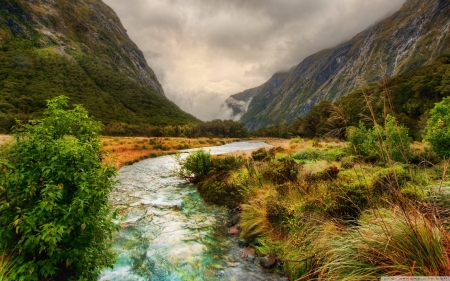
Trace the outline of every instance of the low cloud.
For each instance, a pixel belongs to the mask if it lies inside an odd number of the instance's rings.
[[[374,23],[398,10],[406,0],[373,0],[369,1],[353,0],[305,0],[299,1],[283,0],[137,0],[103,0],[116,11],[131,38],[145,54],[150,66],[155,72],[165,91],[166,95],[183,109],[203,120],[208,120],[225,117],[220,112],[221,103],[231,95],[264,83],[275,72],[288,69],[302,61],[305,57],[325,48],[333,46],[350,38]]]

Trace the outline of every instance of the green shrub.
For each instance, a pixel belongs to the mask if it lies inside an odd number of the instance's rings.
[[[281,158],[271,163],[264,169],[263,173],[263,177],[271,181],[276,184],[282,184],[288,182],[294,182],[296,181],[301,168],[301,166],[294,159],[290,158]]]
[[[11,273],[11,280],[96,280],[101,270],[105,267],[113,265],[115,255],[110,249],[112,234],[117,227],[112,221],[114,214],[107,198],[114,185],[112,178],[116,175],[114,167],[102,165],[102,159],[100,137],[100,124],[89,117],[87,111],[78,106],[71,110],[66,110],[67,98],[62,96],[49,101],[45,119],[35,120],[26,125],[19,124],[16,128],[15,143],[4,153],[8,164],[3,164],[0,180],[0,214],[0,247],[13,247],[18,256],[18,265]]]
[[[302,143],[303,141],[303,139],[299,137],[294,137],[296,138],[291,138],[290,140],[290,144],[295,144]]]
[[[192,182],[196,183],[202,181],[212,169],[212,163],[211,156],[209,152],[201,149],[191,152],[184,160],[180,160],[179,156],[178,154],[177,161],[180,165],[180,169],[176,173],[183,178],[187,179]]]
[[[275,151],[274,149],[270,149],[268,150],[264,148],[260,148],[257,150],[252,152],[251,154],[254,161],[267,161],[265,162],[272,160],[275,156]]]
[[[368,195],[367,187],[358,183],[351,183],[347,184],[341,184],[339,187],[338,192],[331,192],[326,199],[326,203],[323,209],[327,214],[334,218],[344,219],[348,221],[354,220],[358,218],[360,214],[366,207],[368,203]]]
[[[204,181],[197,184],[197,188],[200,194],[205,201],[205,202],[215,204],[221,206],[225,206],[231,208],[236,208],[242,201],[242,197],[240,192],[241,188],[240,185],[228,184],[220,180],[220,178],[214,177],[210,177]]]
[[[432,150],[428,148],[425,148],[424,151],[417,151],[413,152],[411,160],[412,165],[413,164],[429,167],[439,164],[441,160],[438,154]]]
[[[382,169],[376,172],[372,180],[372,187],[374,191],[380,193],[387,192],[391,192],[395,190],[399,190],[403,185],[405,183],[411,179],[409,174],[403,167],[399,165],[395,165],[395,166],[387,168]]]
[[[434,108],[430,112],[430,117],[428,120],[425,130],[425,140],[430,142],[432,148],[439,156],[444,157],[450,157],[450,98],[446,97],[440,102],[436,104]]]
[[[350,144],[349,151],[359,155],[371,158],[372,157],[383,163],[387,163],[391,161],[406,163],[409,161],[410,153],[410,145],[412,140],[408,135],[408,129],[402,126],[398,126],[394,117],[389,115],[386,117],[385,128],[377,125],[370,129],[366,129],[362,122],[360,122],[359,127],[349,127],[348,139]]]
[[[215,173],[219,173],[233,170],[237,169],[246,163],[246,162],[241,156],[237,157],[230,155],[226,155],[225,157],[215,158],[211,158],[213,169]]]
[[[293,155],[292,158],[296,160],[306,160],[317,161],[320,159],[321,155],[320,156],[320,151],[315,149],[308,149],[301,151]]]
[[[348,157],[343,157],[341,160],[341,167],[345,169],[350,169],[354,167],[356,161],[355,156],[346,156]]]
[[[162,149],[163,145],[162,143],[154,143],[153,145],[152,143],[152,148],[155,149]]]

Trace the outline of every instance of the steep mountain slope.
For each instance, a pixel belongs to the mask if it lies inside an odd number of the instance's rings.
[[[360,33],[350,40],[333,48],[321,51],[307,58],[287,72],[282,74],[276,74],[263,85],[232,96],[227,101],[227,105],[230,109],[235,103],[248,104],[248,110],[244,113],[234,108],[234,114],[243,114],[240,120],[244,122],[247,128],[251,130],[285,122],[290,123],[300,116],[304,116],[314,105],[323,100],[334,101],[358,87],[360,80],[368,83],[380,80],[385,75],[389,76],[404,73],[432,62],[441,54],[450,51],[450,37],[448,33],[450,26],[450,2],[446,0],[408,0],[398,12],[386,19]]]
[[[96,117],[107,124],[117,122],[133,124],[147,123],[155,125],[185,124],[199,120],[184,112],[165,97],[163,90],[154,73],[147,64],[143,54],[130,39],[113,10],[100,0],[2,0],[0,6],[0,131],[6,132],[14,123],[15,118],[24,119],[39,116],[45,106],[45,101],[57,95],[65,94],[70,97],[72,103],[81,103]]]

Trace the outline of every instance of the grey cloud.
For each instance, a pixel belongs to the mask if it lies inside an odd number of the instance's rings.
[[[117,12],[129,34],[143,52],[164,88],[167,95],[183,109],[202,119],[217,118],[220,103],[230,95],[262,84],[276,71],[289,69],[307,56],[325,48],[333,46],[348,39],[383,17],[398,9],[406,0],[225,0],[103,0]]]

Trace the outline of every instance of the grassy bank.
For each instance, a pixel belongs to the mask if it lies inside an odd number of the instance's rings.
[[[446,171],[449,163],[443,160],[430,150],[427,144],[417,142],[407,147],[407,159],[392,160],[398,151],[386,136],[382,142],[381,156],[372,148],[373,154],[365,155],[355,148],[354,143],[293,139],[289,142],[281,141],[276,149],[255,151],[246,159],[241,156],[212,157],[207,155],[200,156],[210,159],[208,168],[202,171],[203,176],[192,181],[197,182],[198,189],[207,202],[240,209],[239,235],[248,241],[260,256],[275,255],[280,266],[272,269],[285,271],[290,280],[377,280],[382,276],[402,275],[407,276],[440,276],[450,274],[449,249],[449,227],[450,187]],[[191,171],[184,171],[185,176]]]

